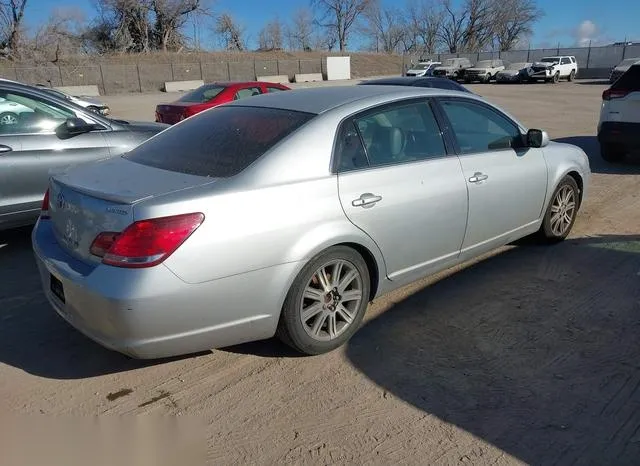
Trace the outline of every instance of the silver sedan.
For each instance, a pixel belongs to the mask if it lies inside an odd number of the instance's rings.
[[[377,296],[531,234],[553,243],[568,236],[587,190],[591,170],[585,153],[575,146],[551,142],[543,130],[527,129],[510,115],[475,94],[435,89],[387,86],[352,86],[308,89],[261,96],[209,110],[165,130],[122,157],[85,165],[53,177],[32,240],[44,290],[55,310],[74,327],[108,348],[139,358],[155,358],[194,352],[277,336],[306,355],[328,352],[345,343],[358,329],[369,302]]]

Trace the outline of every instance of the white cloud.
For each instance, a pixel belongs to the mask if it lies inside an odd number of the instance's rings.
[[[584,20],[575,30],[573,34],[577,45],[582,47],[587,46],[591,43],[595,45],[596,42],[599,42],[599,34],[600,32],[598,27],[593,21],[589,20]]]

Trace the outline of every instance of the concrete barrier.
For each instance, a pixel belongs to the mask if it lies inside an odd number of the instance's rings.
[[[76,96],[86,96],[95,97],[100,96],[100,92],[97,85],[80,85],[78,86],[63,86],[55,87],[55,89],[68,94]]]
[[[259,81],[266,82],[283,84],[287,84],[289,83],[289,79],[288,75],[272,75],[268,76],[257,76],[257,80]]]
[[[177,81],[165,82],[165,92],[178,92],[196,89],[205,84],[203,80],[192,80],[190,81]]]
[[[323,81],[323,77],[322,73],[309,73],[305,74],[295,74],[294,77],[294,82],[298,83],[303,82],[314,82]]]

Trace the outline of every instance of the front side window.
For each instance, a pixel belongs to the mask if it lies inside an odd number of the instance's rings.
[[[68,119],[76,117],[75,112],[60,106],[52,102],[37,97],[11,91],[0,90],[0,134],[26,134],[49,133],[54,132],[57,127]]]
[[[522,147],[522,137],[518,128],[509,120],[494,110],[480,104],[468,101],[456,100],[445,100],[441,102],[444,111],[450,123],[461,153],[466,154]]]
[[[380,166],[415,161],[444,156],[446,152],[440,129],[430,106],[425,102],[414,103],[394,106],[356,119],[356,124],[364,143],[370,166]]]
[[[242,89],[237,91],[234,97],[234,100],[238,100],[249,97],[259,95],[262,93],[258,87],[251,87],[249,88]]]

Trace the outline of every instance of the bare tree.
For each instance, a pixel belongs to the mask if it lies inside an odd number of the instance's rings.
[[[463,35],[462,42],[463,50],[474,52],[482,50],[492,42],[493,34],[493,22],[492,15],[494,2],[502,0],[466,0],[461,9],[466,11],[467,20]]]
[[[419,2],[415,1],[409,4],[407,10],[407,16],[408,28],[406,36],[407,45],[406,49],[409,50],[416,48],[428,54],[435,53],[439,40],[439,33],[443,25],[444,19],[444,12],[436,7],[431,1],[423,0]]]
[[[31,57],[38,61],[47,61],[52,63],[56,63],[66,56],[77,56],[86,51],[84,47],[85,18],[81,10],[73,7],[69,8],[57,9],[52,12],[48,21],[38,29],[32,39],[27,44]]]
[[[287,27],[287,35],[290,49],[295,50],[299,50],[310,51],[312,47],[313,31],[314,33],[313,17],[311,13],[308,9],[299,9],[294,13],[291,26]]]
[[[461,49],[463,44],[465,27],[468,17],[468,11],[464,9],[455,10],[452,6],[450,0],[443,0],[443,21],[438,33],[438,38],[447,48],[450,53],[457,53]]]
[[[502,51],[513,50],[526,36],[531,35],[533,24],[543,16],[543,12],[537,6],[534,0],[494,0],[493,5],[493,14],[494,34],[498,49]]]
[[[245,31],[235,20],[229,13],[224,13],[217,18],[214,30],[215,34],[219,37],[221,43],[225,50],[236,51],[242,51],[246,50],[246,42],[243,37]]]
[[[183,35],[180,31],[186,22],[189,15],[199,10],[201,14],[205,12],[201,5],[200,0],[152,0],[152,5],[151,7],[155,17],[154,34],[155,44],[156,48],[166,51],[170,49],[177,49],[184,45],[185,40]]]
[[[276,18],[265,25],[265,27],[259,32],[258,41],[260,50],[277,50],[283,48],[283,30],[284,28],[279,19]]]
[[[318,10],[321,16],[317,23],[327,29],[328,33],[328,37],[335,37],[339,46],[340,51],[346,50],[348,39],[358,19],[367,9],[371,3],[371,0],[311,0],[311,4]]]
[[[389,53],[397,52],[399,47],[404,41],[407,31],[407,26],[399,9],[391,7],[382,7],[379,0],[375,0],[370,3],[368,9],[364,12],[365,24],[362,30],[372,41],[372,49],[377,52],[382,51]]]
[[[19,58],[20,53],[19,49],[21,40],[23,35],[23,27],[24,11],[28,0],[2,0],[0,3],[0,26],[2,29],[2,41],[9,50],[12,58]]]

